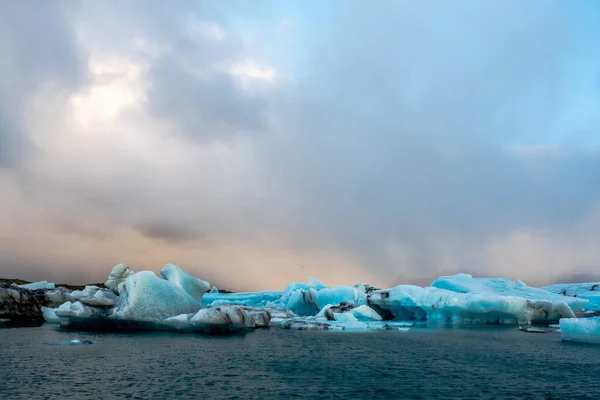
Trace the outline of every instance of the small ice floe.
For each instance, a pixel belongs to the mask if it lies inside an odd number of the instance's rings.
[[[527,327],[521,326],[520,325],[519,330],[530,333],[551,333],[555,331],[556,330],[540,328],[536,327]]]
[[[40,342],[41,344],[52,345],[62,346],[77,345],[85,345],[94,344],[98,343],[94,340],[74,338],[70,340],[65,340],[50,342]]]

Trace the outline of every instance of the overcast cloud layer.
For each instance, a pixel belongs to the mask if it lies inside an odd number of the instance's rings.
[[[227,288],[252,290],[283,287],[287,282],[315,276],[330,284],[369,283],[386,286],[402,283],[423,283],[438,275],[464,271],[480,276],[508,276],[538,286],[554,281],[600,279],[600,26],[600,7],[594,2],[490,1],[422,2],[308,1],[81,2],[76,1],[0,2],[0,276],[74,282],[102,281],[114,263],[126,262],[136,269],[158,269],[169,261]]]

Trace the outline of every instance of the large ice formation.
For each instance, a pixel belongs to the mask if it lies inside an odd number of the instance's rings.
[[[588,303],[586,300],[570,297],[561,296],[547,290],[527,286],[526,284],[519,280],[515,282],[505,278],[474,278],[468,274],[458,274],[453,276],[442,276],[433,281],[431,286],[460,293],[466,293],[489,294],[505,296],[513,296],[535,301],[541,300],[546,301],[567,303],[574,312],[579,312]]]
[[[402,285],[391,289],[373,291],[369,297],[369,304],[390,311],[397,320],[414,321],[425,321],[438,324],[528,324],[536,322],[547,323],[564,318],[574,317],[573,310],[564,302],[555,302],[548,300],[531,300],[526,298],[514,296],[503,296],[490,293],[460,293],[434,287],[422,287],[407,285]]]
[[[142,271],[129,276],[119,290],[119,298],[116,306],[109,314],[111,318],[141,321],[160,321],[176,315],[197,312],[200,308],[200,301],[188,293],[179,283],[159,278],[151,271]]]
[[[560,328],[563,339],[567,341],[571,341],[587,343],[600,344],[600,317],[593,317],[589,318],[567,319],[560,319]]]

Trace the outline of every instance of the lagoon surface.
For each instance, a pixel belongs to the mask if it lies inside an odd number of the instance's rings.
[[[92,333],[61,330],[57,325],[46,324],[40,327],[0,329],[0,399],[203,399],[296,398],[300,397],[360,399],[379,398],[408,399],[488,398],[539,399],[597,399],[599,395],[600,363],[600,346],[562,342],[560,333],[539,334],[520,332],[515,327],[457,328],[412,328],[407,332],[375,332],[363,333],[290,331],[279,329],[258,330],[234,336],[209,336],[175,333]],[[49,345],[74,338],[96,341],[86,345]]]

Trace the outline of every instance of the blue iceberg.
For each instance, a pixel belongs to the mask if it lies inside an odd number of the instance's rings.
[[[589,318],[567,319],[560,319],[560,328],[563,339],[567,341],[571,341],[585,343],[600,344],[600,317],[593,317]]]

